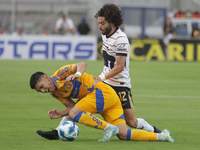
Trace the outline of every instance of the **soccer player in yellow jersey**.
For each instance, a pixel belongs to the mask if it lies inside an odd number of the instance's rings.
[[[62,102],[66,107],[64,110],[60,111],[56,109],[51,110],[47,113],[51,119],[56,119],[68,115],[73,121],[81,123],[87,126],[99,129],[104,130],[104,138],[98,141],[110,141],[113,136],[117,135],[119,139],[124,140],[150,141],[165,141],[174,142],[174,139],[170,135],[169,131],[166,129],[160,133],[155,133],[142,130],[138,129],[128,129],[126,125],[124,114],[119,97],[113,89],[108,85],[102,82],[99,82],[98,78],[93,79],[93,76],[86,73],[85,72],[87,64],[82,62],[76,64],[68,65],[62,67],[53,74],[52,76],[48,76],[42,72],[37,72],[32,75],[30,79],[30,84],[31,88],[39,92],[46,93],[50,93],[54,97]],[[105,121],[93,115],[95,113],[101,114]],[[76,98],[80,100],[76,103],[71,99]]]

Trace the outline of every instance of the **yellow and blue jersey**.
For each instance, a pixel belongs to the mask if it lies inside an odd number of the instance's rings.
[[[64,104],[69,98],[76,98],[80,100],[79,102],[74,105],[78,107],[81,109],[86,112],[95,113],[99,113],[103,116],[106,121],[112,124],[116,125],[121,123],[125,123],[125,120],[122,107],[119,98],[114,90],[108,85],[102,82],[97,83],[94,88],[93,82],[94,84],[94,81],[93,76],[86,73],[83,73],[81,77],[75,81],[65,82],[67,77],[72,74],[74,74],[77,72],[73,69],[74,65],[75,64],[69,65],[64,66],[59,69],[51,76],[50,77],[56,87],[55,91],[50,94]],[[75,120],[78,121],[79,118]]]
[[[81,77],[77,80],[75,81],[65,82],[66,79],[69,75],[77,73],[73,69],[74,64],[71,65],[68,65],[64,66],[59,69],[51,76],[50,77],[56,87],[56,90],[50,94],[52,95],[52,96],[64,103],[66,102],[68,98],[74,98],[81,99],[94,90],[94,86],[93,85],[94,81],[93,76],[86,73],[83,73]]]

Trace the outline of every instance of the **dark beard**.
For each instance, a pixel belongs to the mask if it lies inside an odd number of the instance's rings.
[[[104,35],[108,35],[111,31],[112,29],[109,23],[109,26],[105,29],[105,33],[102,34]]]

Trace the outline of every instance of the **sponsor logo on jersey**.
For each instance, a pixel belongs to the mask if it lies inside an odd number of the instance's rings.
[[[102,121],[97,118],[98,117],[93,116],[93,118],[92,118],[98,125],[102,126]]]
[[[126,46],[125,48],[126,44],[122,44],[116,49],[120,50],[124,50],[123,51],[127,50]]]

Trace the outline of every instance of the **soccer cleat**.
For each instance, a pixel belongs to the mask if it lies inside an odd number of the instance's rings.
[[[37,134],[38,134],[42,137],[46,138],[50,140],[56,140],[60,139],[58,133],[58,131],[57,130],[47,131],[37,130]]]
[[[110,124],[108,126],[104,131],[104,135],[103,139],[97,140],[102,142],[106,141],[110,141],[112,137],[119,133],[119,131],[118,127]]]
[[[161,129],[160,131],[156,126],[153,126],[154,129],[154,133],[161,133]]]
[[[158,135],[158,140],[163,141],[174,142],[174,138],[170,136],[170,132],[166,129],[164,130],[160,133]]]

